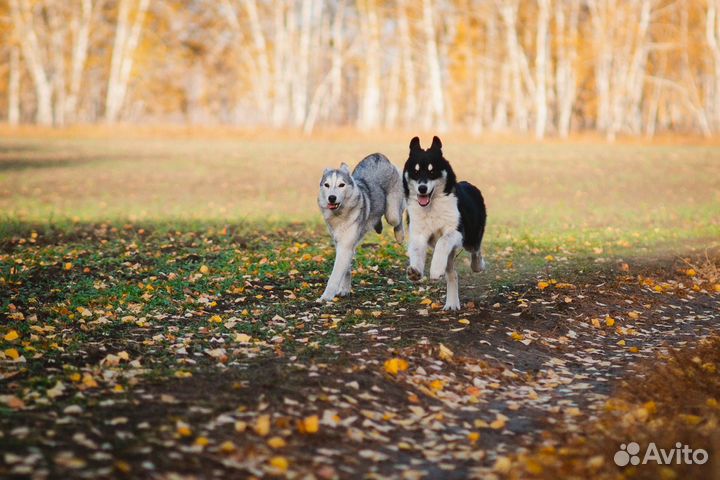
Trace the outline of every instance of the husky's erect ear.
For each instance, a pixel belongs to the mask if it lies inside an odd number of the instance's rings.
[[[411,151],[423,150],[422,149],[420,143],[419,137],[415,136],[410,142],[409,147]]]
[[[350,168],[345,162],[341,163],[340,170],[348,174],[350,174]]]
[[[435,136],[434,135],[433,140],[431,147],[431,150],[438,150],[438,151],[442,149],[442,143],[439,137]]]

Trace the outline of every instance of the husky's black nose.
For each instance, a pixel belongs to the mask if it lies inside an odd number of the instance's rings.
[[[331,195],[328,197],[328,201],[331,203],[335,203],[337,198],[335,195]]]
[[[419,193],[422,194],[426,194],[427,192],[427,186],[425,185],[420,185],[418,188]]]

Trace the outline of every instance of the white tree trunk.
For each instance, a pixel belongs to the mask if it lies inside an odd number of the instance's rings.
[[[365,40],[365,50],[364,63],[361,70],[362,80],[358,118],[358,127],[363,130],[378,128],[380,123],[380,34],[377,7],[374,0],[359,0],[359,10],[361,29],[362,34]]]
[[[277,0],[273,6],[274,16],[273,24],[274,28],[273,75],[273,90],[272,123],[273,127],[281,127],[287,125],[290,111],[290,82],[289,63],[290,41],[287,22],[287,6],[284,0]]]
[[[558,40],[556,70],[556,80],[557,124],[558,132],[561,137],[566,138],[570,132],[573,108],[576,96],[577,86],[576,69],[578,37],[578,23],[580,7],[580,0],[556,1],[555,15],[556,29],[560,36]],[[565,12],[566,4],[569,8],[569,13]]]
[[[270,71],[269,52],[260,22],[260,18],[255,0],[242,0],[250,25],[250,29],[253,42],[254,54],[258,68],[257,88],[255,94],[256,102],[258,106],[261,119],[263,123],[268,121],[270,113],[270,97],[269,93],[272,85]]]
[[[548,36],[550,15],[550,0],[538,0],[538,12],[536,38],[535,81],[535,135],[536,139],[542,139],[545,134],[548,114],[547,95]]]
[[[93,0],[79,0],[80,6],[80,13],[73,11],[73,19],[71,24],[71,28],[74,37],[73,44],[69,94],[67,98],[66,109],[71,121],[76,121],[78,116],[78,107],[81,84],[88,53],[90,28],[93,12]]]
[[[720,127],[720,13],[720,0],[707,0],[708,4],[706,16],[706,27],[705,31],[714,70],[714,78],[712,95],[713,100],[711,113],[712,123],[712,127],[716,132]]]
[[[8,89],[8,123],[12,126],[18,125],[20,120],[20,53],[17,46],[12,46],[10,50],[9,72]]]
[[[441,68],[437,44],[432,1],[430,0],[423,0],[423,12],[422,23],[425,39],[425,59],[429,74],[429,95],[427,100],[430,108],[427,109],[427,113],[423,121],[423,126],[425,129],[436,128],[443,132],[447,127],[447,121],[445,117],[445,98],[441,72]]]
[[[144,21],[149,5],[149,0],[140,0],[131,26],[130,23],[130,14],[131,0],[120,0],[115,38],[113,48],[110,73],[106,98],[106,108],[105,117],[106,121],[111,123],[117,121],[124,104],[134,60],[134,54],[138,44]]]
[[[308,82],[310,58],[310,46],[313,11],[313,4],[312,0],[302,0],[300,20],[300,29],[299,50],[296,59],[295,69],[293,69],[292,78],[294,79],[292,91],[293,113],[293,126],[301,127],[306,119],[308,104]]]
[[[404,86],[403,105],[404,109],[403,116],[403,122],[406,127],[410,126],[415,121],[417,114],[417,103],[416,99],[417,91],[415,71],[412,52],[411,33],[407,13],[407,0],[398,0],[397,5],[397,12],[402,70],[402,77],[404,81]]]
[[[332,40],[331,63],[330,98],[329,107],[334,120],[338,121],[342,119],[341,115],[343,87],[343,75],[344,57],[343,53],[344,43],[343,27],[346,4],[345,0],[340,0],[337,5],[337,9],[332,24]]]
[[[526,102],[526,92],[523,88],[523,68],[527,63],[524,53],[519,43],[516,29],[518,10],[518,4],[517,0],[506,0],[501,4],[500,12],[503,19],[505,30],[505,37],[507,61],[510,67],[510,71],[512,86],[512,94],[513,116],[515,127],[518,131],[526,131],[528,127],[528,114]],[[526,83],[529,87],[531,84],[530,80],[526,78]]]
[[[44,62],[38,38],[33,25],[33,15],[28,0],[10,0],[11,14],[14,26],[18,34],[21,49],[31,75],[35,89],[37,106],[36,115],[36,122],[41,125],[51,125],[53,121],[52,100],[52,87]]]

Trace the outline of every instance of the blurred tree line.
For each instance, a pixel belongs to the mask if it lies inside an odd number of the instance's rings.
[[[531,133],[540,138],[547,135],[565,136],[578,131],[599,131],[611,138],[617,134],[646,135],[669,131],[710,135],[720,131],[720,0],[73,0],[0,0],[0,109],[10,124],[66,125],[103,122],[219,124],[302,129],[308,132],[319,126],[352,126],[364,129],[423,129]]]

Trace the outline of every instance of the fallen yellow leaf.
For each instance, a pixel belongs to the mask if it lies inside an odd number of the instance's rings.
[[[5,355],[13,360],[17,360],[20,356],[18,350],[14,348],[9,348],[11,349],[7,349],[4,351]]]
[[[386,372],[392,375],[397,375],[399,372],[407,370],[408,366],[408,362],[406,360],[398,358],[393,358],[385,361],[384,366]]]
[[[235,444],[231,441],[224,441],[220,446],[220,451],[224,453],[229,453],[233,452],[236,448]]]
[[[183,422],[178,422],[176,426],[176,430],[178,435],[182,437],[188,437],[192,435],[192,430],[188,425]]]
[[[606,316],[605,320],[606,326],[611,327],[613,327],[615,324],[615,319],[609,316]]]
[[[4,340],[9,341],[13,341],[19,338],[20,336],[16,330],[11,330],[4,336]]]
[[[267,443],[270,447],[275,449],[284,447],[286,446],[286,442],[285,441],[282,437],[277,436],[270,438],[267,442]]]
[[[284,472],[289,468],[289,463],[287,459],[285,457],[281,456],[276,456],[271,458],[269,462],[271,466],[280,470]]]
[[[209,267],[205,265],[202,265],[199,269],[200,273],[204,274],[208,274],[210,271]]]
[[[511,461],[508,457],[504,456],[498,456],[494,465],[493,468],[496,472],[503,473],[505,474],[510,472],[512,465]]]
[[[98,387],[98,385],[95,379],[89,374],[85,374],[83,377],[82,382],[85,387],[90,388],[94,388]]]
[[[270,423],[270,416],[266,414],[259,416],[254,427],[256,433],[261,436],[267,436],[270,431],[271,426]]]
[[[203,447],[207,446],[209,442],[209,440],[208,438],[203,436],[200,436],[195,439],[195,445]]]
[[[441,343],[439,346],[439,355],[440,359],[447,361],[449,361],[453,359],[454,353],[448,348],[443,344]]]
[[[539,281],[537,284],[537,288],[542,291],[543,290],[547,288],[550,284],[548,282],[544,281]]]
[[[433,390],[438,391],[439,391],[443,390],[444,386],[444,384],[441,380],[437,380],[437,379],[430,383],[430,386]]]
[[[298,424],[299,431],[304,434],[314,434],[318,432],[319,428],[319,419],[317,415],[313,415],[305,418],[299,421]]]

